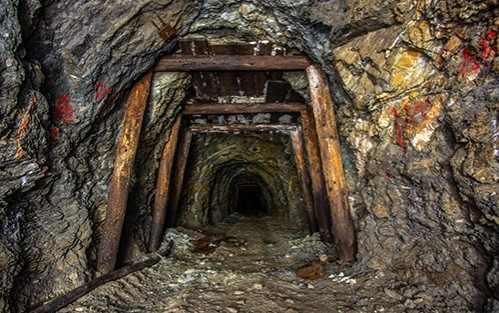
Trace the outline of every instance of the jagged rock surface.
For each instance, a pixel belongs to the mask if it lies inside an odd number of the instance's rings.
[[[175,42],[163,44],[150,20],[157,14],[172,24],[180,36],[202,36],[208,38],[237,38],[243,40],[266,40],[305,52],[324,67],[329,76],[336,107],[351,208],[359,241],[358,266],[392,271],[407,285],[429,285],[441,291],[441,296],[476,311],[497,308],[498,268],[498,135],[497,96],[499,12],[496,1],[286,1],[145,1],[79,2],[70,0],[51,2],[0,0],[1,93],[0,98],[0,261],[1,265],[0,310],[7,312],[16,308],[21,311],[80,284],[91,277],[96,243],[99,238],[127,90],[136,78],[151,66],[160,54],[173,52]],[[184,97],[177,89],[189,83],[180,75],[162,101],[152,104],[144,130],[146,145],[140,147],[139,155],[151,157],[150,164],[137,164],[132,201],[139,231],[134,255],[143,249],[158,156],[173,115]]]

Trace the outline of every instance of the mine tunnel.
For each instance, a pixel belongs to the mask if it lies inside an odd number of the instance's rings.
[[[245,184],[239,184],[235,186],[234,196],[235,200],[234,202],[236,205],[233,211],[244,215],[251,216],[256,216],[269,213],[265,198],[262,193],[261,187],[255,183],[249,183]]]
[[[499,44],[499,9],[495,1],[294,1],[286,0],[238,1],[199,0],[189,1],[0,1],[0,312],[483,312],[499,312],[499,125]]]

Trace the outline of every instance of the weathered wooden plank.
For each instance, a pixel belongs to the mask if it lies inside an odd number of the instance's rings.
[[[111,272],[115,266],[121,233],[126,211],[130,178],[132,171],[139,140],[144,113],[147,102],[152,76],[152,71],[142,77],[133,87],[128,98],[126,111],[115,161],[109,194],[106,218],[103,227],[101,239],[98,251],[97,266],[97,270],[103,274]]]
[[[353,224],[349,210],[346,187],[341,158],[339,140],[335,118],[333,102],[331,98],[326,75],[319,65],[310,65],[306,70],[309,82],[311,96],[311,100],[316,127],[317,134],[320,139],[319,144],[323,170],[325,175],[326,188],[332,217],[332,222],[335,240],[339,254],[340,260],[351,262],[355,260],[356,244]]]
[[[263,71],[257,71],[253,72],[254,75],[255,97],[260,97],[264,96],[266,86],[266,82],[269,78],[269,73],[268,69]],[[268,55],[272,55],[272,44],[269,42],[260,42],[262,41],[254,43],[254,48],[253,46],[254,51],[253,55],[257,56]]]
[[[218,93],[217,79],[216,74],[212,72],[192,72],[191,74],[193,83],[196,88],[196,97],[204,99],[217,98]],[[186,40],[184,39],[179,41],[181,48],[182,54],[187,55],[195,56],[202,55],[209,55],[210,51],[210,47],[208,41],[204,39],[192,39]]]
[[[239,78],[236,77],[235,72],[219,71],[216,72],[217,80],[217,84],[220,96],[239,96],[240,94],[241,83]],[[225,57],[237,54],[237,49],[236,44],[210,44],[210,51],[213,56],[221,56]]]
[[[189,153],[192,136],[192,131],[185,131],[182,137],[179,147],[179,151],[177,155],[177,160],[175,172],[175,178],[174,183],[172,186],[172,197],[166,219],[166,227],[171,227],[175,226],[180,198],[183,185],[184,175]]]
[[[148,248],[149,252],[156,251],[160,246],[166,214],[166,209],[171,182],[171,173],[177,145],[179,131],[181,123],[181,115],[178,115],[172,127],[168,140],[165,144],[159,166],[156,190],[153,211],[153,215]]]
[[[318,231],[317,221],[316,216],[314,210],[314,206],[312,194],[309,188],[311,184],[306,164],[305,158],[305,154],[303,150],[303,145],[300,131],[297,129],[290,132],[291,141],[292,143],[297,172],[300,183],[302,194],[303,201],[309,224],[310,233],[314,233]]]
[[[234,71],[232,70],[245,71],[272,70],[305,70],[312,62],[305,56],[250,56],[228,55],[193,56],[173,55],[162,57],[158,62],[154,71],[158,72],[167,71]]]
[[[234,73],[234,74],[238,80],[241,90],[241,96],[254,97],[263,96],[259,93],[263,90],[261,89],[257,92],[255,84],[255,77],[259,72],[238,71]],[[236,46],[238,55],[258,55],[259,50],[257,48],[257,43],[238,43]]]
[[[173,241],[171,241],[163,248],[157,252],[141,257],[140,260],[124,267],[98,277],[67,293],[52,299],[34,310],[30,313],[52,313],[56,312],[82,297],[97,288],[109,282],[117,280],[137,271],[138,271],[156,264],[164,257],[168,256],[170,253],[173,245]]]
[[[313,193],[313,198],[319,231],[321,238],[324,242],[333,242],[333,237],[331,231],[331,215],[329,211],[328,201],[326,191],[319,148],[319,143],[312,114],[306,107],[301,113],[301,123],[302,123],[304,139],[309,163],[311,180]]]
[[[287,124],[199,124],[195,125],[191,125],[189,128],[190,131],[194,133],[198,132],[203,133],[228,133],[242,131],[252,131],[256,132],[263,131],[289,131],[296,130],[297,125]]]
[[[300,112],[307,107],[304,103],[259,103],[237,104],[225,104],[221,103],[217,104],[206,104],[188,104],[184,106],[182,113],[184,115],[207,114],[234,114],[257,113],[293,113]]]
[[[255,88],[255,78],[256,72],[240,71],[234,72],[234,74],[238,80],[239,88],[240,86],[240,96],[246,96],[250,97],[257,96]],[[254,43],[239,43],[236,45],[237,55],[257,55],[256,47]]]

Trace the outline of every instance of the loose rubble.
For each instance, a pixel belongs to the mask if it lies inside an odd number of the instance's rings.
[[[394,275],[380,271],[371,271],[358,265],[346,264],[335,259],[335,252],[332,247],[321,242],[317,234],[292,233],[289,229],[283,229],[276,220],[269,217],[259,218],[249,218],[240,216],[236,219],[198,231],[179,229],[169,229],[164,237],[165,243],[173,239],[174,247],[170,256],[154,266],[97,289],[73,304],[59,311],[59,313],[82,312],[96,313],[101,312],[253,312],[341,312],[345,313],[378,312],[467,312],[459,307],[447,307],[443,298],[437,296],[438,288],[430,286],[409,286],[398,280]],[[208,234],[212,238],[224,238],[213,251],[201,253],[196,250],[195,241]],[[300,278],[297,272],[306,267],[322,268],[324,276],[318,277]]]

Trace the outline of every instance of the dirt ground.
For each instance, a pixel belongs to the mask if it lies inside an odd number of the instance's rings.
[[[102,286],[60,311],[60,313],[79,312],[226,312],[231,313],[242,312],[342,312],[346,313],[363,312],[411,312],[401,292],[383,272],[366,271],[354,266],[336,260],[334,250],[321,242],[317,233],[311,236],[282,226],[279,221],[268,217],[253,217],[233,216],[227,222],[205,229],[212,233],[204,243],[198,244],[205,252],[196,252],[196,246],[192,242],[197,233],[185,234],[188,230],[169,229],[165,237],[165,241],[174,240],[173,253],[153,266]],[[315,265],[316,272],[308,273],[312,279],[299,277],[297,273],[307,274],[307,267]]]

